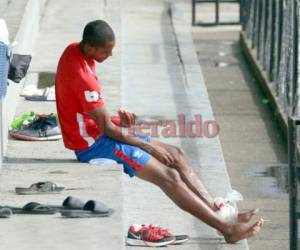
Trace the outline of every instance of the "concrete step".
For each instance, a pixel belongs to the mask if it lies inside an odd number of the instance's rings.
[[[96,167],[86,164],[81,164],[76,161],[74,153],[65,149],[62,141],[50,142],[31,142],[19,141],[9,138],[6,156],[6,162],[1,169],[0,200],[2,205],[22,206],[31,200],[45,204],[60,204],[69,194],[86,200],[95,199],[102,201],[115,210],[114,214],[109,218],[74,219],[66,219],[60,218],[59,214],[47,216],[27,216],[15,215],[10,219],[3,221],[0,226],[2,233],[0,237],[1,243],[1,248],[9,250],[46,249],[100,249],[117,250],[124,249],[125,245],[123,231],[123,201],[122,166],[118,165],[114,167]],[[71,42],[80,40],[84,25],[89,21],[103,17],[109,13],[115,13],[115,15],[109,16],[105,19],[113,25],[117,36],[120,32],[119,8],[120,0],[113,0],[108,3],[98,0],[83,2],[79,0],[73,1],[71,6],[68,0],[61,1],[48,1],[41,20],[39,33],[33,36],[37,36],[35,49],[31,48],[22,52],[32,54],[33,58],[25,84],[39,85],[38,75],[54,74],[60,56],[64,48]],[[13,102],[11,109],[12,114],[20,115],[26,112],[32,111],[40,113],[49,113],[56,112],[55,102],[29,102],[18,96],[23,83],[19,85],[11,84],[9,103]],[[28,196],[17,196],[13,191],[15,186],[28,186],[33,183],[47,180],[52,181],[67,188],[80,188],[80,190],[73,190],[65,191],[58,195]],[[109,78],[113,84],[103,84],[104,91],[114,91],[115,95],[107,99],[107,106],[113,109],[119,107],[120,99],[119,89],[121,76],[119,47],[117,56],[102,68],[112,73]],[[38,4],[46,1],[28,0],[28,4],[25,13],[32,13],[33,18],[40,15]],[[33,37],[28,36],[28,32],[21,32],[17,39],[22,41],[16,51],[20,53],[26,46],[22,45],[30,42]],[[27,17],[22,23],[22,27],[27,31],[34,27],[31,22],[33,20]],[[9,122],[7,118],[6,129]]]
[[[108,1],[92,0],[87,3],[79,0],[74,0],[70,9],[70,0],[49,1],[43,17],[31,68],[31,72],[55,72],[58,58],[64,47],[70,42],[80,39],[82,30],[86,22],[103,16],[115,29],[118,41],[113,59],[99,67],[99,72],[103,72],[102,82],[108,108],[113,110],[120,106],[122,97],[122,107],[142,115],[156,115],[174,119],[178,113],[183,112],[190,119],[195,113],[199,113],[207,119],[213,119],[213,115],[200,67],[195,53],[185,17],[187,6],[186,1],[177,0],[174,7],[170,1],[127,1],[123,3],[121,16],[120,1],[116,0]],[[24,205],[28,198],[14,195],[10,192],[17,185],[25,186],[33,182],[48,179],[69,187],[87,187],[87,190],[67,192],[88,199],[98,197],[116,210],[116,214],[109,218],[85,220],[65,220],[55,217],[32,217],[18,216],[6,221],[2,230],[8,232],[0,236],[6,249],[88,249],[124,249],[124,236],[131,223],[147,223],[160,224],[171,229],[176,234],[188,233],[192,238],[186,245],[173,247],[186,250],[203,249],[247,249],[247,242],[243,241],[233,246],[225,244],[213,229],[179,209],[156,187],[137,179],[131,179],[121,174],[121,169],[101,168],[92,167],[84,164],[75,163],[73,154],[65,150],[61,142],[30,143],[10,140],[8,148],[7,160],[0,177],[3,200],[13,205]],[[218,137],[197,139],[173,137],[175,138],[162,138],[164,142],[183,147],[188,154],[196,171],[202,178],[213,196],[224,195],[231,187]],[[18,107],[18,112],[37,111],[46,113],[55,111],[54,103],[38,103],[21,100]],[[60,203],[67,193],[62,195],[51,196],[51,203]],[[50,203],[48,196],[38,196],[36,201]],[[121,53],[124,52],[122,70],[121,78]],[[35,239],[41,239],[37,248]],[[150,60],[147,54],[143,55],[144,51],[151,55]],[[180,11],[183,5],[184,13]],[[122,16],[122,27],[120,22]]]
[[[127,110],[134,111],[139,115],[154,117],[159,117],[164,120],[173,120],[177,122],[177,115],[183,113],[187,120],[192,119],[194,114],[199,114],[208,120],[214,119],[204,80],[194,49],[189,26],[185,17],[189,4],[184,1],[152,1],[150,6],[149,1],[142,1],[126,1],[123,6],[122,18],[123,22],[123,51],[124,55],[123,66],[123,76],[122,107]],[[205,250],[216,249],[248,249],[247,241],[242,241],[238,244],[232,245],[225,244],[224,239],[217,235],[216,231],[199,220],[181,210],[157,187],[136,178],[132,179],[124,177],[124,225],[137,224],[157,224],[169,228],[175,234],[189,234],[192,239],[183,245],[173,246],[171,248],[188,250],[201,249]],[[213,138],[198,138],[180,137],[175,135],[167,138],[160,134],[158,138],[154,138],[183,148],[187,154],[195,171],[201,178],[206,186],[213,196],[223,196],[231,187],[218,135]],[[144,248],[127,246],[128,250],[141,250]],[[136,49],[140,53],[133,53]],[[126,227],[124,231],[124,235],[128,228]]]
[[[8,29],[10,42],[16,42],[16,46],[12,50],[13,53],[24,54],[32,54],[33,52],[40,25],[40,21],[45,8],[46,0],[26,0],[22,1],[12,0],[7,2],[7,7],[1,16],[6,22]],[[3,142],[4,149],[3,150],[5,155],[8,140],[7,139],[8,128],[11,121],[13,120],[18,102],[18,96],[21,88],[24,82],[24,79],[20,84],[16,84],[9,80],[9,85],[7,90],[7,94],[4,100],[0,100],[1,104],[3,119],[0,127],[4,127],[0,131]]]
[[[25,250],[31,250],[50,249],[54,250],[71,249],[78,250],[82,249],[95,250],[105,246],[105,249],[118,250],[124,248],[123,225],[123,197],[121,171],[121,166],[99,167],[92,166],[88,164],[72,163],[64,163],[58,162],[54,163],[36,162],[18,163],[6,163],[3,167],[0,177],[0,194],[1,206],[7,205],[12,206],[23,206],[31,201],[38,202],[42,204],[61,205],[63,200],[69,195],[74,196],[86,201],[91,199],[98,200],[103,202],[115,210],[115,213],[109,217],[99,218],[75,219],[68,219],[62,218],[59,214],[51,215],[14,215],[9,219],[2,219],[0,226],[1,233],[0,237],[1,245],[1,249],[14,250],[12,249]],[[65,190],[61,194],[27,195],[15,195],[14,190],[15,186],[26,187],[33,183],[46,180],[52,181],[61,186],[68,188],[73,188],[79,190]]]

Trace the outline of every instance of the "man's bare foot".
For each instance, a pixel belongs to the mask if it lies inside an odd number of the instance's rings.
[[[254,209],[247,212],[241,213],[238,214],[238,222],[241,223],[248,223],[252,218],[259,210],[260,209]]]
[[[249,225],[245,223],[241,223],[233,224],[231,228],[229,229],[229,233],[225,234],[224,235],[225,241],[232,244],[244,239],[248,238],[253,236],[259,232],[263,224],[263,219],[261,219],[252,225]]]

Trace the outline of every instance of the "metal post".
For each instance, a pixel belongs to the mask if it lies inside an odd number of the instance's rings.
[[[196,5],[195,1],[197,0],[192,0],[192,26],[196,25],[195,24],[195,16],[196,6],[194,5]]]
[[[297,125],[299,122],[294,117],[297,105],[297,98],[293,98],[291,107],[289,111],[290,115],[288,122],[288,137],[289,135],[288,142],[289,146],[288,147],[289,174],[289,194],[290,216],[290,250],[298,250],[298,222],[297,199],[297,176],[298,178],[297,169]],[[297,0],[294,0],[291,2],[292,6],[292,17],[291,19],[293,39],[293,66],[292,64],[293,75],[292,79],[293,83],[293,91],[296,91],[298,84],[298,41],[299,43],[298,34],[298,21]]]
[[[270,49],[270,54],[269,63],[268,76],[270,80],[270,81],[274,81],[274,69],[275,61],[274,63],[275,57],[274,53],[275,43],[275,32],[276,22],[275,24],[276,18],[275,19],[276,10],[276,6],[274,1],[272,0],[270,1],[269,2],[269,19],[270,19],[272,24],[271,27],[271,37],[270,44],[271,42]]]
[[[298,11],[297,0],[293,0],[292,3],[292,24],[293,44],[293,54],[292,52],[293,58],[293,75],[292,80],[293,78],[292,89],[293,93],[292,98],[292,111],[293,115],[297,111],[298,101],[296,97],[297,96],[298,82],[298,52],[299,32],[298,15]]]
[[[242,10],[244,9],[244,0],[240,0],[239,7],[239,13],[240,17],[239,15],[239,20],[244,30],[244,23],[245,19],[244,14]]]
[[[220,24],[219,23],[219,9],[220,7],[219,0],[216,0],[216,5],[215,6],[216,10],[215,8],[216,14],[215,13],[216,17],[215,15],[216,20],[215,18],[216,22],[216,25]]]
[[[297,128],[295,119],[291,116],[289,116],[288,121],[288,155],[289,171],[288,175],[289,183],[289,207],[290,211],[289,215],[290,221],[290,250],[297,250],[298,241],[297,243],[298,234],[297,202],[297,152],[296,154],[297,148]]]

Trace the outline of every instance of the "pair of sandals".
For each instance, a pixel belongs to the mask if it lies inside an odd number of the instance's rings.
[[[30,202],[26,204],[26,205],[22,207],[0,206],[0,218],[9,218],[13,214],[19,214],[42,215],[50,215],[55,213],[60,212],[62,217],[71,218],[86,218],[105,217],[109,216],[114,213],[113,209],[109,208],[103,203],[99,201],[91,200],[85,202],[77,197],[69,196],[63,201],[62,206],[50,205],[45,205],[35,202]]]

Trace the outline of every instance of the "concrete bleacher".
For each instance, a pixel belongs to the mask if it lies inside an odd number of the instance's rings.
[[[57,62],[64,47],[73,41],[80,40],[83,27],[88,21],[99,18],[107,20],[116,32],[117,44],[112,58],[97,67],[107,107],[113,114],[119,107],[135,112],[139,115],[147,117],[159,117],[165,120],[177,118],[177,114],[184,113],[187,120],[192,119],[195,114],[201,114],[204,120],[214,119],[201,69],[194,50],[189,28],[188,4],[184,0],[168,1],[152,0],[127,1],[113,0],[109,1],[91,0],[87,2],[74,0],[71,5],[69,0],[43,1],[27,0],[15,9],[10,5],[4,17],[8,18],[8,26],[12,35],[11,40],[16,39],[20,44],[15,48],[16,52],[33,54],[33,59],[27,78],[21,85],[11,84],[6,101],[10,108],[6,120],[8,124],[12,117],[30,111],[45,113],[55,112],[55,102],[29,102],[18,96],[23,84],[37,84],[38,74],[55,73]],[[196,219],[180,210],[157,188],[136,178],[131,179],[124,175],[120,165],[103,168],[77,163],[73,153],[64,149],[62,142],[26,142],[9,139],[7,144],[6,161],[2,167],[0,178],[0,201],[8,205],[22,205],[31,200],[44,203],[59,204],[68,194],[87,199],[99,199],[115,209],[116,213],[108,218],[69,220],[62,219],[58,216],[16,216],[0,224],[0,230],[5,233],[0,235],[2,249],[117,249],[125,249],[125,237],[128,226],[133,223],[147,223],[160,224],[170,228],[177,234],[188,233],[192,238],[186,245],[172,247],[178,249],[248,249],[246,240],[234,245],[227,245],[215,231]],[[231,189],[219,138],[161,137],[162,141],[180,146],[187,152],[195,169],[214,196],[222,196]],[[15,186],[28,186],[35,181],[50,180],[70,188],[76,188],[80,190],[65,191],[59,195],[34,196],[28,197],[16,196],[12,191]],[[18,22],[12,17],[18,14],[14,12],[17,8],[23,15]]]

